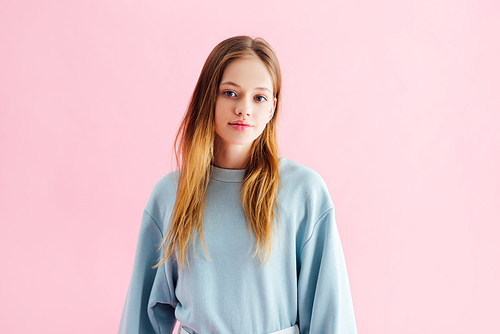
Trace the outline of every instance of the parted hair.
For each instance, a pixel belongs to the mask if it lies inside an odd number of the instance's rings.
[[[277,199],[279,176],[278,168],[279,160],[277,141],[277,118],[280,109],[281,73],[279,62],[273,49],[264,39],[245,36],[235,36],[220,42],[211,52],[205,62],[175,139],[175,157],[178,169],[178,181],[175,200],[168,230],[162,241],[163,253],[155,268],[168,260],[170,256],[175,256],[183,268],[189,247],[198,234],[204,254],[209,258],[203,236],[203,222],[205,215],[205,196],[210,176],[211,165],[214,160],[214,155],[216,138],[214,122],[215,106],[217,94],[224,70],[233,60],[241,58],[257,57],[265,64],[271,77],[276,104],[274,114],[259,137],[253,143],[246,167],[240,196],[247,226],[250,231],[252,245],[255,246],[254,255],[261,259],[263,266],[268,261],[272,246],[272,238],[276,220],[278,216]]]

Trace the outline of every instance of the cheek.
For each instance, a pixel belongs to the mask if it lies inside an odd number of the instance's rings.
[[[215,105],[214,117],[215,121],[216,124],[220,122],[220,121],[223,116],[223,112],[224,108],[223,109],[222,103],[221,103],[217,101]]]
[[[263,127],[268,123],[270,119],[270,115],[271,115],[269,110],[265,109],[266,110],[261,110],[258,117],[259,125]]]
[[[217,115],[221,116],[227,114],[227,113],[229,109],[229,104],[230,102],[223,99],[217,99],[215,105],[215,113],[216,117]]]

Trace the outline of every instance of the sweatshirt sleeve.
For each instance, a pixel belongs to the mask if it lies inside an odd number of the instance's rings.
[[[157,224],[147,211],[144,210],[135,256],[132,275],[127,294],[118,331],[119,334],[148,334],[171,333],[176,323],[174,312],[177,302],[173,297],[174,285],[174,267],[168,262],[154,269],[153,268],[162,253],[162,249],[159,249],[163,236],[161,231]]]
[[[299,324],[301,334],[317,334],[321,333],[340,334],[357,334],[349,283],[344,256],[334,214],[333,206],[319,218],[314,227],[312,234],[302,247],[299,258],[298,293]]]

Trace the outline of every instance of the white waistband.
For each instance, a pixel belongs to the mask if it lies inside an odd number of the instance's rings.
[[[275,332],[269,333],[267,334],[300,334],[299,330],[298,325],[294,325],[294,326],[281,330]],[[182,326],[179,326],[179,334],[189,334],[187,331],[182,328]]]

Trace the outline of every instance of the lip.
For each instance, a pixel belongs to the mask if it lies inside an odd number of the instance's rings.
[[[241,120],[237,120],[235,121],[227,123],[234,129],[238,131],[245,131],[250,129],[254,126],[252,124],[246,121]]]

